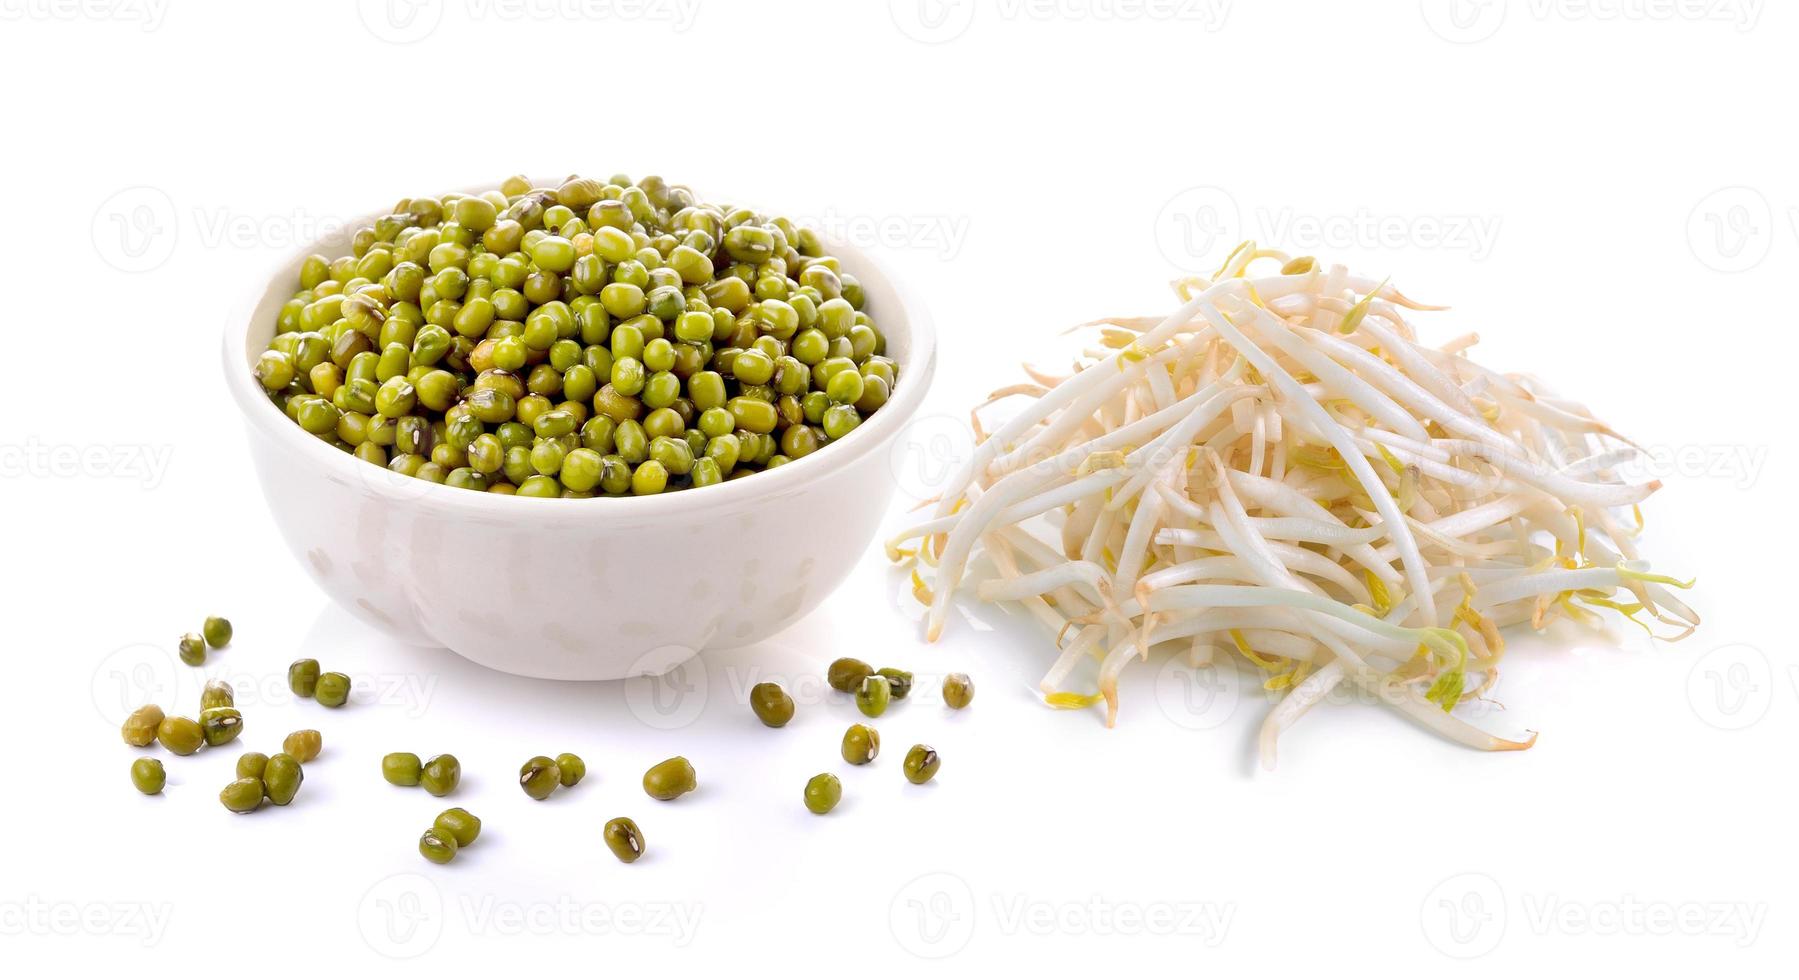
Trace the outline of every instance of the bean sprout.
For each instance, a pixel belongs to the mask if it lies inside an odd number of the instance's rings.
[[[939,639],[958,588],[972,580],[979,600],[1020,605],[1054,634],[1059,655],[1040,685],[1047,704],[1063,708],[1105,703],[1107,725],[1117,721],[1119,672],[1162,648],[1202,664],[1223,650],[1263,673],[1265,689],[1284,693],[1263,722],[1258,751],[1272,769],[1279,735],[1340,686],[1352,685],[1453,741],[1487,750],[1522,750],[1535,742],[1493,737],[1451,713],[1458,705],[1485,699],[1497,680],[1507,626],[1542,628],[1557,617],[1593,625],[1609,610],[1676,640],[1695,629],[1699,617],[1672,592],[1692,585],[1651,571],[1637,554],[1641,502],[1660,486],[1622,476],[1642,450],[1576,403],[1555,397],[1530,377],[1494,372],[1469,360],[1472,334],[1427,348],[1402,312],[1441,309],[1413,302],[1386,283],[1244,242],[1213,276],[1179,280],[1180,307],[1164,318],[1113,318],[1080,325],[1099,336],[1069,373],[1027,368],[1031,382],[1000,388],[978,410],[1025,401],[995,430],[975,421],[979,442],[926,517],[888,542],[889,557],[913,567],[914,594],[927,606],[926,638]],[[1084,663],[1091,668],[1094,694],[1066,689]],[[1280,263],[1277,274],[1251,275],[1252,264]]]

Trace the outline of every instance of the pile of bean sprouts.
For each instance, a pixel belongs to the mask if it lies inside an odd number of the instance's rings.
[[[889,558],[913,565],[913,594],[928,606],[927,639],[939,638],[957,587],[971,581],[980,600],[1018,604],[1052,631],[1060,654],[1040,684],[1048,703],[1064,708],[1105,703],[1108,726],[1117,720],[1119,672],[1163,647],[1199,666],[1220,655],[1242,657],[1278,697],[1260,731],[1260,757],[1272,768],[1278,736],[1340,685],[1354,685],[1448,738],[1485,750],[1523,750],[1535,742],[1491,736],[1450,711],[1493,690],[1508,626],[1543,627],[1557,616],[1595,624],[1606,609],[1685,637],[1699,619],[1671,590],[1692,585],[1652,572],[1636,551],[1641,501],[1660,486],[1622,476],[1641,450],[1578,404],[1555,396],[1530,377],[1492,371],[1467,357],[1473,334],[1433,347],[1422,344],[1402,311],[1430,310],[1383,282],[1244,242],[1213,276],[1177,281],[1181,306],[1165,318],[1117,318],[1082,325],[1098,335],[1065,375],[1025,368],[1032,381],[1004,388],[972,413],[978,444],[923,520],[888,543]],[[1028,402],[991,434],[983,433],[981,412],[1020,399]]]

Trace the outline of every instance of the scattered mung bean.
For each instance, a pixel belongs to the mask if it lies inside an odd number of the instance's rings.
[[[846,693],[855,693],[860,687],[863,679],[873,672],[873,668],[867,663],[857,659],[845,657],[837,659],[830,664],[827,673],[827,682],[833,689]]]
[[[243,717],[236,707],[210,707],[201,711],[199,721],[206,744],[215,747],[229,743],[239,737],[243,728]]]
[[[524,792],[533,799],[540,801],[546,799],[561,782],[561,775],[556,762],[548,757],[538,755],[528,760],[521,767],[519,775],[519,783]]]
[[[277,753],[269,758],[261,779],[269,801],[278,806],[284,806],[291,802],[299,791],[304,775],[302,766],[294,757],[285,753]]]
[[[424,764],[418,755],[408,752],[386,754],[383,758],[381,765],[383,778],[392,785],[407,787],[419,786]]]
[[[146,795],[154,795],[161,792],[166,782],[166,774],[162,761],[145,757],[133,761],[130,771],[133,784],[138,791]]]
[[[334,708],[343,706],[348,701],[351,689],[351,680],[347,675],[337,672],[328,672],[319,675],[314,691],[314,699],[324,706]]]
[[[290,733],[283,742],[283,750],[303,764],[313,761],[319,754],[322,749],[322,734],[316,730],[306,729]]]
[[[890,683],[887,678],[879,675],[871,675],[864,678],[856,692],[855,702],[858,708],[864,715],[872,718],[881,716],[888,707],[890,700]]]
[[[235,703],[234,690],[229,683],[219,679],[208,680],[202,690],[200,703],[202,710],[217,707],[233,707]]]
[[[942,686],[942,691],[945,704],[954,709],[966,708],[974,696],[974,687],[969,677],[961,673],[952,673],[945,676]]]
[[[460,763],[454,755],[444,754],[433,757],[425,763],[421,772],[419,783],[427,792],[436,797],[443,797],[454,791],[460,783],[461,771]]]
[[[685,757],[676,756],[657,764],[646,771],[642,781],[646,793],[657,800],[670,801],[697,788],[697,776],[693,767]]]
[[[811,778],[805,786],[803,797],[806,808],[813,813],[822,815],[831,811],[841,800],[842,791],[840,780],[834,774],[822,773]]]
[[[573,787],[585,777],[587,770],[585,762],[578,756],[572,753],[563,753],[556,756],[555,763],[560,775],[560,785],[565,788]]]
[[[220,801],[228,809],[236,813],[248,813],[260,808],[264,798],[264,787],[261,779],[251,778],[239,778],[228,784],[219,794]]]
[[[765,682],[754,685],[750,692],[750,701],[752,709],[757,718],[765,725],[772,728],[778,728],[785,725],[792,719],[795,709],[794,701],[778,684],[771,682]]]
[[[208,646],[215,648],[223,647],[230,643],[233,633],[232,624],[224,617],[212,616],[203,621],[202,636]]]
[[[880,743],[879,734],[874,728],[859,724],[853,724],[847,729],[842,739],[840,752],[844,760],[854,765],[863,765],[875,759],[879,752]]]
[[[610,850],[622,863],[633,863],[644,854],[645,844],[643,834],[632,819],[624,817],[610,819],[605,825],[603,831],[603,839]]]
[[[200,724],[192,719],[181,716],[166,716],[158,725],[158,739],[165,749],[179,756],[191,755],[206,743],[205,733]]]
[[[156,740],[159,727],[164,719],[164,713],[158,705],[144,705],[133,711],[121,725],[121,735],[126,744],[136,747],[147,746]]]
[[[204,639],[200,634],[191,632],[180,636],[178,643],[178,654],[183,663],[193,666],[199,666],[205,663],[207,651]]]
[[[419,840],[418,847],[422,856],[436,864],[448,864],[458,853],[458,846],[455,836],[450,832],[434,826],[423,833]]]
[[[888,680],[892,700],[904,700],[910,692],[913,680],[913,673],[895,668],[884,667],[875,672]]]
[[[936,750],[927,745],[919,744],[913,746],[905,758],[903,765],[904,774],[909,781],[915,784],[921,784],[930,780],[939,769],[940,759]]]
[[[307,658],[294,661],[288,669],[288,683],[291,691],[297,696],[305,698],[313,697],[317,683],[320,677],[320,666],[316,659]]]
[[[450,835],[459,849],[470,845],[478,838],[482,825],[481,819],[464,809],[459,807],[446,810],[437,816],[433,824],[434,829]]]

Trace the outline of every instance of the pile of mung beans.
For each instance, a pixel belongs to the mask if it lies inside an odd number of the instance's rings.
[[[235,704],[235,692],[230,683],[217,678],[208,680],[201,690],[198,720],[166,714],[160,706],[146,703],[133,711],[121,725],[121,737],[128,745],[141,748],[157,743],[176,756],[189,756],[205,747],[220,747],[240,738],[245,720]],[[293,801],[304,778],[302,764],[316,758],[323,744],[319,731],[307,729],[288,734],[281,751],[272,756],[259,752],[245,752],[237,760],[234,780],[219,793],[220,802],[235,813],[248,813],[259,809],[265,801],[283,807]],[[200,633],[183,634],[176,647],[183,662],[199,667],[206,659],[206,650],[228,646],[234,633],[228,620],[216,616],[207,618]],[[145,795],[160,795],[167,783],[165,764],[151,756],[134,759],[130,771],[133,786]]]
[[[643,495],[714,484],[782,465],[842,438],[887,402],[898,376],[882,335],[866,311],[863,288],[809,229],[744,208],[712,205],[660,177],[572,178],[550,188],[513,176],[491,192],[407,199],[353,236],[351,255],[308,257],[253,373],[274,400],[303,429],[359,458],[401,474],[464,489],[540,497]]]
[[[911,672],[889,667],[876,668],[856,658],[845,657],[833,661],[827,669],[826,682],[835,690],[851,694],[859,711],[871,719],[882,716],[892,702],[906,699],[912,691],[914,676]],[[879,754],[880,740],[878,731],[866,725],[856,724],[848,728],[841,739],[840,754],[851,765],[867,765]],[[911,748],[902,763],[902,773],[909,782],[920,784],[930,781],[940,768],[941,760],[935,749],[928,745],[918,744]],[[841,797],[840,783],[834,775],[822,772],[807,784],[804,797],[808,809],[821,814],[833,809]],[[944,676],[941,690],[945,705],[954,710],[966,708],[973,700],[974,686],[965,673],[951,673]]]

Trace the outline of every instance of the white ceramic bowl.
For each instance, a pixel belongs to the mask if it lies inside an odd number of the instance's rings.
[[[828,248],[859,281],[900,371],[891,400],[847,437],[809,456],[753,477],[658,496],[602,499],[530,499],[453,489],[390,473],[309,436],[266,397],[250,370],[273,333],[278,310],[295,288],[304,256],[346,254],[351,231],[345,230],[299,248],[278,270],[224,337],[225,381],[248,427],[251,453],[269,508],[291,550],[325,592],[342,607],[401,640],[448,649],[501,672],[556,679],[601,680],[664,672],[704,649],[747,645],[772,635],[811,611],[835,589],[868,547],[892,493],[891,447],[918,408],[934,375],[935,337],[927,316],[874,261],[848,244],[828,241]],[[373,223],[371,214],[348,228]]]

